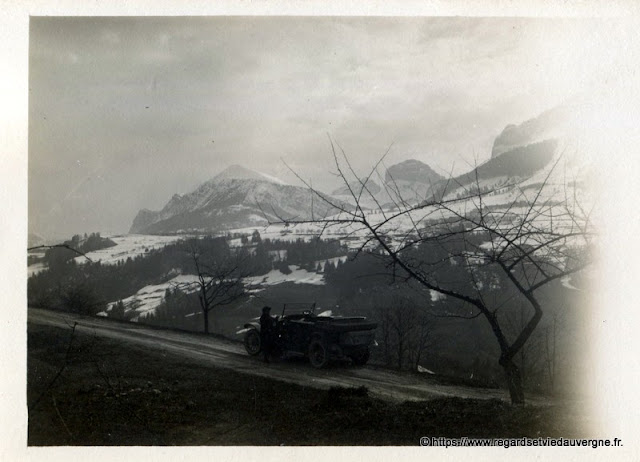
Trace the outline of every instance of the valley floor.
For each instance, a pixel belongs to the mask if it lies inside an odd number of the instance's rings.
[[[576,408],[558,404],[533,404],[517,409],[493,395],[502,391],[476,389],[477,397],[464,398],[438,393],[405,399],[402,395],[392,396],[376,391],[376,382],[370,379],[366,388],[357,388],[346,378],[352,373],[380,374],[381,390],[385,390],[385,374],[394,374],[369,368],[356,369],[337,366],[326,371],[311,370],[308,364],[292,361],[265,366],[257,360],[234,352],[240,345],[215,339],[221,349],[197,355],[186,354],[202,336],[177,332],[138,328],[140,339],[146,334],[150,342],[132,341],[113,322],[112,335],[105,335],[107,328],[89,324],[90,318],[80,319],[74,330],[74,320],[57,313],[58,325],[43,321],[49,314],[30,310],[28,329],[28,367],[29,445],[417,445],[421,436],[472,437],[494,437],[547,436],[584,437],[586,420]],[[215,356],[241,358],[246,367],[238,371],[222,362],[217,366]],[[269,371],[288,370],[290,376],[306,377],[304,382],[273,380]],[[406,378],[410,388],[439,389],[436,385],[420,386]],[[316,372],[327,375],[326,381],[314,376]]]

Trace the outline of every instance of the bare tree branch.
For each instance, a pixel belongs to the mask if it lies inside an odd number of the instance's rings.
[[[519,372],[513,361],[514,356],[523,348],[540,322],[544,311],[536,292],[552,282],[582,270],[590,264],[589,258],[576,258],[574,245],[588,245],[594,235],[590,228],[590,209],[581,205],[574,183],[571,193],[565,181],[565,201],[559,201],[546,193],[552,188],[551,179],[565,153],[560,152],[540,183],[523,187],[516,182],[501,182],[483,185],[478,164],[473,170],[472,184],[469,188],[451,174],[441,185],[433,186],[423,202],[411,204],[404,198],[399,186],[392,176],[382,183],[395,208],[386,211],[367,185],[374,173],[381,177],[378,169],[386,155],[379,160],[364,179],[359,178],[340,145],[341,163],[334,142],[329,138],[337,174],[354,202],[353,209],[336,203],[304,183],[319,199],[338,210],[337,214],[318,220],[281,220],[286,224],[313,223],[322,226],[323,231],[330,226],[346,226],[355,235],[362,236],[355,255],[363,253],[373,244],[390,260],[389,266],[394,276],[417,282],[422,287],[463,302],[476,310],[472,315],[448,314],[444,316],[471,319],[483,316],[489,324],[501,351],[500,364],[505,369],[513,402],[525,402]],[[512,343],[508,341],[497,312],[508,307],[507,301],[514,299],[515,294],[527,301],[533,312],[520,329]],[[513,291],[501,302],[487,298],[480,271],[484,274],[501,274]],[[456,256],[464,262],[459,278],[443,279],[440,269]],[[428,259],[421,250],[430,245],[446,257]],[[504,193],[506,187],[508,201],[493,206],[488,197]],[[378,209],[374,213],[366,210],[363,204],[364,196],[370,196]],[[460,190],[454,197],[455,187]],[[528,192],[535,188],[532,196]]]
[[[46,249],[61,248],[65,248],[85,258],[89,261],[92,262],[92,260],[84,253],[66,244],[57,244],[53,245],[41,245],[33,247],[27,248],[27,252],[31,251],[45,248]]]

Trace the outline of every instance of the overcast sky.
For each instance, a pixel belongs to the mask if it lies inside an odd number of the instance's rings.
[[[96,231],[104,234],[127,231],[139,208],[160,209],[174,193],[187,193],[232,164],[240,164],[297,184],[282,161],[328,192],[336,186],[327,134],[343,147],[359,170],[365,173],[393,142],[387,165],[414,157],[441,172],[468,170],[470,162],[487,160],[494,139],[508,123],[520,123],[576,94],[611,84],[625,57],[615,52],[622,40],[616,24],[606,21],[492,18],[312,18],[244,17],[176,18],[32,18],[30,27],[29,108],[29,230],[46,237]]]

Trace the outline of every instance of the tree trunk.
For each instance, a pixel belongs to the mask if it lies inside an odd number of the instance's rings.
[[[204,326],[204,332],[205,334],[209,334],[209,314],[208,310],[203,310]]]
[[[501,358],[500,364],[504,369],[512,404],[517,405],[525,405],[525,400],[520,371],[516,364],[510,359]]]
[[[484,305],[476,305],[483,313],[489,322],[499,344],[501,351],[501,355],[499,361],[499,365],[504,369],[511,400],[511,403],[515,405],[524,405],[525,401],[521,374],[519,369],[513,361],[513,355],[516,354],[529,337],[535,327],[541,316],[541,311],[537,311],[535,315],[524,330],[520,334],[515,342],[509,347],[496,317],[495,313],[489,312]],[[516,348],[516,343],[519,344]]]

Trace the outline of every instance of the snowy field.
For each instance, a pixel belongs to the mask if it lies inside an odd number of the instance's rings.
[[[169,236],[133,234],[129,235],[103,236],[112,240],[117,245],[108,248],[90,252],[85,255],[94,262],[100,261],[103,264],[115,264],[121,260],[125,260],[130,257],[133,258],[146,253],[154,249],[158,249],[182,239],[186,239],[193,236],[185,235],[175,235]],[[47,268],[46,263],[36,263],[28,266],[27,271],[27,278]],[[40,249],[28,253],[29,255],[44,256],[45,250]],[[86,263],[87,259],[83,256],[79,256],[75,258],[76,263],[81,264]]]
[[[180,275],[164,283],[147,286],[141,289],[135,294],[122,300],[127,314],[131,316],[131,311],[136,312],[131,321],[138,321],[153,313],[163,301],[167,289],[179,288],[186,293],[195,292],[198,288],[196,284],[197,280],[197,275]],[[255,293],[265,290],[266,287],[288,282],[298,284],[325,285],[324,275],[293,267],[291,274],[286,275],[277,270],[273,270],[264,275],[255,277],[245,278],[243,282],[254,287],[248,291]],[[107,317],[117,300],[113,300],[106,311],[98,314]],[[332,260],[335,264],[341,257]]]
[[[286,242],[293,242],[299,239],[306,241],[316,238],[322,227],[312,224],[304,224],[287,226],[278,224],[266,226],[262,225],[253,227],[239,228],[228,231],[233,234],[243,234],[250,237],[254,231],[258,231],[262,239],[278,240]],[[242,245],[240,237],[229,241],[230,246],[235,247],[239,247]]]
[[[342,223],[328,226],[317,224],[304,224],[285,226],[284,224],[241,228],[227,231],[250,236],[256,229],[263,239],[290,241],[302,240],[309,241],[320,236],[324,239],[339,239],[351,250],[359,249],[367,240],[370,231],[356,223]],[[463,215],[474,208],[472,199],[451,204],[451,211],[436,210],[427,208],[399,215],[392,219],[388,219],[398,210],[367,211],[367,218],[374,227],[380,223],[379,231],[391,238],[389,242],[392,247],[399,248],[406,243],[402,240],[417,228],[423,228],[434,222],[450,218],[456,214]],[[113,247],[88,253],[87,256],[93,261],[99,261],[104,264],[114,264],[129,257],[134,258],[182,239],[193,237],[189,235],[175,235],[167,236],[126,234],[108,237],[118,245]],[[535,200],[536,189],[524,191],[512,187],[494,194],[483,197],[483,206],[488,207]],[[570,227],[574,224],[566,215],[566,211],[552,205],[543,206],[543,212],[536,216],[534,226],[544,229],[549,226],[549,217],[552,216],[552,224],[557,232]],[[492,210],[486,214],[486,218],[492,217],[509,229],[523,216],[527,216],[528,209],[522,203],[510,208],[508,216],[504,215],[505,209]],[[553,199],[563,199],[566,192],[556,185],[549,185],[537,199],[540,204]],[[46,267],[41,264],[35,264],[28,267],[28,277],[42,270]],[[229,241],[230,247],[238,247],[242,246],[240,237]],[[348,220],[349,216],[343,213],[330,218]],[[79,256],[75,259],[79,263],[87,262],[84,257]],[[376,246],[376,242],[369,242],[369,246]]]
[[[93,261],[99,261],[104,264],[114,264],[121,260],[125,260],[129,257],[134,258],[139,255],[142,255],[151,250],[161,248],[167,245],[189,237],[181,235],[170,236],[130,234],[130,235],[107,236],[118,245],[112,247],[91,252],[86,255]],[[84,263],[86,260],[83,256],[75,257],[76,263]]]
[[[255,285],[266,286],[279,284],[287,282],[291,282],[297,284],[302,284],[321,285],[325,284],[324,275],[313,272],[309,272],[303,269],[292,267],[291,268],[292,272],[286,275],[278,270],[271,270],[267,275],[245,278],[246,284]]]
[[[197,276],[193,275],[180,275],[164,283],[156,285],[150,285],[141,289],[135,294],[122,300],[127,314],[131,314],[131,311],[135,311],[136,315],[132,318],[134,322],[149,315],[149,314],[154,313],[157,308],[163,301],[166,289],[180,287],[183,291],[188,293],[197,290],[197,286],[193,283],[197,281]],[[113,301],[105,312],[97,313],[101,316],[107,316],[117,301]]]

